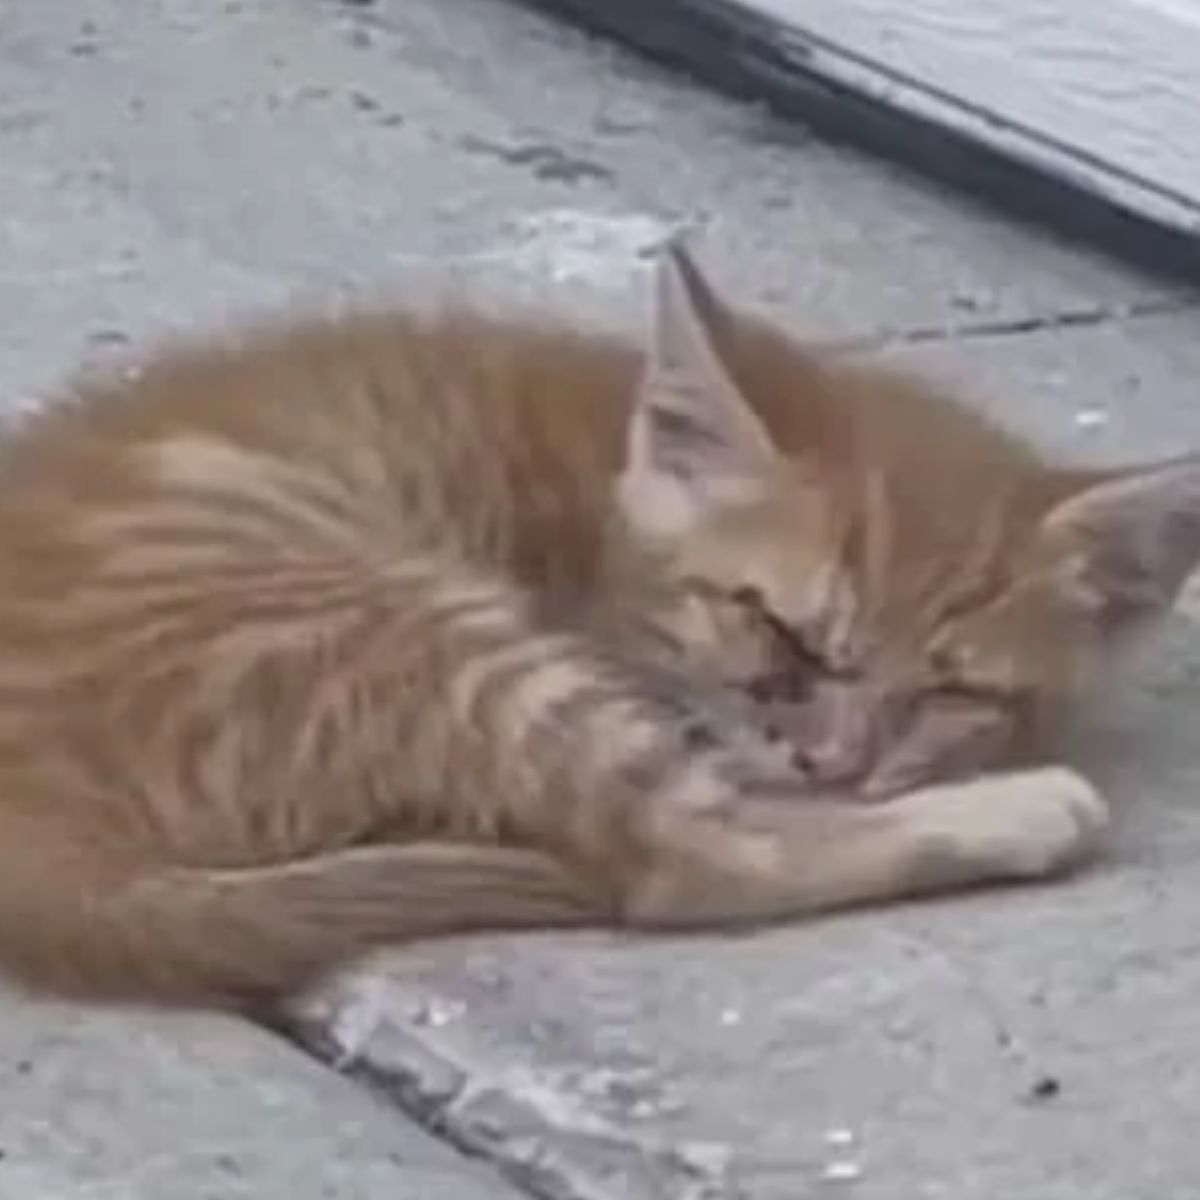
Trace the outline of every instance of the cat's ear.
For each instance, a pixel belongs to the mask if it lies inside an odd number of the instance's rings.
[[[1060,503],[1044,518],[1043,531],[1062,551],[1068,592],[1100,620],[1104,628],[1117,631],[1140,619],[1159,615],[1172,605],[1184,583],[1200,562],[1200,456],[1113,474],[1086,485]]]
[[[619,484],[619,499],[633,529],[653,537],[680,535],[714,508],[749,498],[778,455],[764,424],[740,392],[720,358],[716,325],[725,319],[718,300],[681,243],[675,239],[666,246],[657,264],[651,333],[645,369],[631,415],[624,468]]]

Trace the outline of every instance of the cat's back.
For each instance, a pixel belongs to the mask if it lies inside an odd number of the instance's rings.
[[[564,434],[560,441],[611,439],[623,429],[637,353],[621,341],[561,323],[499,318],[461,308],[426,314],[397,309],[263,321],[229,333],[168,341],[118,373],[77,377],[8,442],[7,463],[80,445],[133,444],[186,432],[227,438],[247,447],[287,452],[335,452],[341,442],[362,451],[370,434],[373,448],[428,458],[430,450],[469,440],[472,434],[501,454],[510,438],[493,439],[498,431],[533,434],[553,429]]]
[[[504,319],[462,309],[425,314],[394,310],[279,321],[220,337],[166,345],[123,375],[79,380],[7,442],[0,472],[0,505],[36,496],[96,505],[127,494],[145,461],[182,461],[186,447],[220,446],[237,452],[221,460],[232,468],[285,464],[293,477],[325,478],[420,521],[495,521],[521,514],[536,523],[571,521],[596,504],[617,463],[638,360],[634,348],[595,333],[530,318]],[[0,550],[6,532],[0,517]]]

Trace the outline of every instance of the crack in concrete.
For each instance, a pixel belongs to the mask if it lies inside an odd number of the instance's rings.
[[[293,1014],[273,1027],[304,1053],[375,1093],[420,1127],[460,1153],[489,1165],[510,1185],[536,1200],[737,1200],[742,1194],[724,1162],[714,1165],[692,1147],[636,1136],[597,1120],[562,1126],[548,1115],[534,1099],[498,1081],[477,1080],[410,1031],[388,1019],[372,1027],[369,1053],[364,1045],[352,1049],[339,1034],[337,1017],[321,1010]]]
[[[1126,304],[1089,306],[1049,313],[974,321],[944,322],[934,325],[878,330],[862,335],[834,341],[830,347],[836,352],[855,353],[900,347],[994,339],[1122,324],[1148,318],[1174,315],[1200,309],[1200,298],[1166,297]]]

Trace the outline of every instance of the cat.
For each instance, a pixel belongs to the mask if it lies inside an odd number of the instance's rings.
[[[658,255],[647,345],[557,322],[450,306],[423,315],[401,308],[289,319],[158,348],[134,376],[78,377],[0,449],[0,968],[23,986],[82,1001],[264,1010],[382,945],[457,931],[608,924],[644,930],[753,924],[981,883],[1056,875],[1088,859],[1102,845],[1107,805],[1073,770],[1020,757],[1125,637],[1169,606],[1200,552],[1200,463],[1193,459],[1126,470],[1061,469],[963,405],[910,378],[824,360],[765,319],[722,298],[678,238]]]

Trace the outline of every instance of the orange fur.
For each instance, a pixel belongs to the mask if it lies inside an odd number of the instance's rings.
[[[133,380],[84,380],[7,444],[0,481],[0,964],[29,985],[100,999],[238,1005],[272,1000],[379,944],[453,930],[612,921],[651,926],[760,919],[1062,868],[1088,850],[1103,824],[1103,806],[1080,779],[1054,770],[937,787],[952,765],[919,749],[917,709],[982,705],[994,719],[1056,697],[1111,628],[1166,604],[1195,553],[1193,468],[1102,475],[1059,471],[964,408],[907,380],[821,363],[763,322],[720,303],[681,248],[669,248],[660,271],[659,326],[648,350],[569,328],[454,311],[426,319],[395,312],[299,322],[157,354]],[[906,792],[874,808],[803,802],[836,786],[846,795]]]

